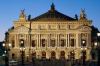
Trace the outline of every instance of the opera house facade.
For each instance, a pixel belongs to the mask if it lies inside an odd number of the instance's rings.
[[[85,51],[85,56],[86,60],[91,59],[91,53],[90,55],[91,49],[91,28],[90,28],[92,24],[92,20],[87,20],[85,12],[85,10],[82,10],[82,14],[81,12],[79,20],[77,14],[75,19],[59,12],[55,9],[55,6],[52,2],[51,9],[45,13],[34,18],[31,18],[31,15],[28,16],[28,19],[26,19],[26,15],[24,14],[24,10],[22,10],[18,21],[14,21],[14,27],[13,27],[7,31],[5,39],[6,43],[6,44],[11,43],[11,47],[9,47],[10,49],[9,54],[9,58],[10,60],[15,59],[19,61],[21,60],[22,55],[21,50],[25,51],[24,52],[23,55],[25,60],[31,60],[32,58],[32,57],[36,59],[82,59],[82,51]]]

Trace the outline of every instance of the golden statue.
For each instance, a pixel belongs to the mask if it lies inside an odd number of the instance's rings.
[[[86,18],[85,9],[81,9],[82,11],[82,15],[81,13],[80,18]]]

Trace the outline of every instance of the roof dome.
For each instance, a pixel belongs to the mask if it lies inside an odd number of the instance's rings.
[[[52,9],[47,12],[39,16],[32,19],[30,20],[35,21],[68,21],[72,20],[73,21],[77,19],[75,19],[61,13],[56,10],[55,11],[55,6],[52,2],[51,8]]]

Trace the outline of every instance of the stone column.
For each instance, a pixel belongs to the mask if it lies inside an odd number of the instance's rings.
[[[16,37],[17,37],[15,33],[15,41],[14,39],[15,43],[15,47],[17,48],[17,41]]]
[[[91,47],[91,34],[92,33],[88,34],[88,38],[89,42],[88,43],[88,47]]]
[[[38,38],[39,40],[39,35],[37,33],[37,49],[39,46],[39,41]]]
[[[57,45],[58,42],[57,37],[59,36],[56,34],[56,47],[58,44]]]
[[[60,43],[59,42],[60,38],[60,34],[58,34],[58,47],[60,47]]]
[[[40,46],[40,33],[39,35],[39,48]]]
[[[76,46],[78,49],[79,45],[77,44],[79,44],[78,40],[79,42],[79,36],[76,32]]]
[[[49,39],[49,35],[47,33],[47,39],[46,46],[49,47],[49,41],[48,43]]]
[[[81,34],[80,32],[79,37],[79,47],[81,47],[81,43],[82,41],[81,38],[82,40]]]
[[[70,46],[69,43],[70,45],[69,38],[69,33],[67,39],[68,37],[68,48]]]
[[[25,47],[29,47],[28,44],[28,35],[26,33],[26,36]]]
[[[66,45],[64,46],[68,47],[67,40],[67,33],[66,35]]]
[[[28,42],[30,48],[31,46],[31,35],[29,33],[28,38]]]
[[[51,44],[51,38],[49,33],[49,48]]]
[[[19,35],[17,33],[16,38],[16,45],[18,48],[20,43],[19,42]]]

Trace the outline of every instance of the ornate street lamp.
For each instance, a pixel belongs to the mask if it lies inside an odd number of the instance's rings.
[[[81,48],[83,56],[83,66],[85,66],[85,62],[86,56],[85,57],[87,48],[85,47],[84,46],[85,41],[83,39],[82,44],[83,47]]]
[[[24,54],[25,48],[24,47],[20,47],[20,51],[22,54],[22,66],[24,66]]]
[[[97,59],[98,66],[100,66],[100,44],[98,44],[99,40],[98,42],[98,37],[100,37],[100,33],[97,33],[97,43],[95,43],[96,49],[98,52],[98,61]]]
[[[9,66],[9,56],[8,58],[9,54],[8,56],[10,50],[11,44],[9,43],[7,48],[7,43],[6,45],[4,41],[3,43],[3,47],[5,47],[5,54],[6,52],[5,57],[5,66]],[[9,47],[9,48],[8,49],[8,47]]]
[[[21,53],[22,53],[22,66],[24,66],[24,50],[25,52],[24,42],[25,41],[21,40],[21,47],[19,48]]]

